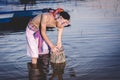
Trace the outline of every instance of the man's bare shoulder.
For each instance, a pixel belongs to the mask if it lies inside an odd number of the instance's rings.
[[[45,18],[47,18],[49,15],[49,13],[43,13],[41,16]]]
[[[33,20],[45,19],[47,19],[47,15],[49,14],[45,13],[42,13],[44,14],[40,14],[34,17]],[[41,17],[42,17],[42,18],[41,19]]]

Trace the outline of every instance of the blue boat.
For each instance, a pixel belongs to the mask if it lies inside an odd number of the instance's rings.
[[[12,29],[24,29],[30,19],[37,15],[46,11],[48,11],[48,9],[40,9],[38,10],[33,10],[19,11],[12,11],[4,12],[0,12],[0,30],[4,30],[9,29],[7,30]]]

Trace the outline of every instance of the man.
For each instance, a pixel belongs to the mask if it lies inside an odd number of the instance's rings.
[[[26,30],[27,46],[27,53],[31,58],[32,56],[32,64],[37,64],[37,59],[40,53],[41,54],[48,54],[49,52],[49,48],[51,49],[51,51],[55,52],[59,50],[58,49],[62,46],[62,33],[65,26],[69,25],[70,15],[62,9],[60,8],[57,9],[52,11],[51,11],[47,13],[40,14],[35,17],[29,22],[27,27]],[[57,28],[58,34],[57,41],[56,45],[53,44],[48,37],[46,33],[46,28],[48,27],[52,27],[50,28],[54,27]],[[48,49],[48,45],[49,47]]]

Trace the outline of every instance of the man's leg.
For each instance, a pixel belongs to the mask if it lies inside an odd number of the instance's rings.
[[[37,64],[37,58],[32,58],[32,64]]]

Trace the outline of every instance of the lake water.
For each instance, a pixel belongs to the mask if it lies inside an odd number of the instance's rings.
[[[53,80],[58,80],[58,78],[61,80],[69,80],[120,80],[120,75],[119,77],[120,71],[120,19],[120,0],[87,0],[79,1],[75,0],[77,1],[72,1],[61,3],[42,3],[40,6],[46,7],[45,6],[54,8],[59,7],[61,7],[68,11],[71,15],[71,26],[64,29],[63,36],[63,45],[65,49],[66,60],[66,64],[59,64],[58,63],[57,68],[55,64],[51,65],[52,64],[43,65],[41,64],[39,68],[39,71],[32,69],[31,71],[29,68],[29,62],[31,62],[31,58],[27,57],[26,54],[26,45],[25,30],[21,31],[0,31],[0,80],[48,80],[54,78]],[[55,31],[48,31],[47,33],[50,39],[54,42],[56,41],[57,33],[56,29]],[[43,61],[44,63],[44,64],[48,61]],[[38,75],[36,74],[41,73]]]

